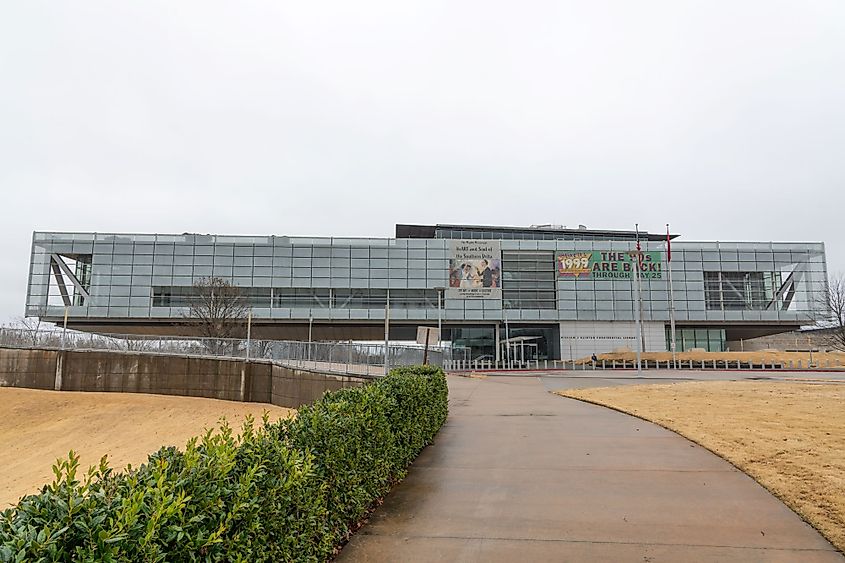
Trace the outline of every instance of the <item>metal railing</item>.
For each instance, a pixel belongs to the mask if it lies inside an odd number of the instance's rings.
[[[15,348],[47,348],[51,349],[123,351],[210,357],[271,360],[286,366],[340,374],[379,376],[384,374],[385,344],[348,341],[318,342],[268,340],[222,339],[181,336],[160,336],[90,333],[71,330],[37,330],[0,328],[0,347]],[[403,344],[389,344],[387,358],[389,367],[423,364],[425,352],[422,347]],[[429,347],[427,358],[429,364],[444,367],[448,362],[469,357],[469,348]]]
[[[457,358],[445,361],[444,369],[450,371],[485,371],[540,370],[590,371],[603,370],[636,370],[636,360],[600,360],[596,362],[579,360],[531,360],[491,361]],[[834,360],[798,361],[753,361],[733,359],[679,360],[642,360],[641,369],[658,370],[809,370],[845,370],[845,365]]]

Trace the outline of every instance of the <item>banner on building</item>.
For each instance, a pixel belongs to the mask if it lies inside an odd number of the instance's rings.
[[[584,251],[586,252],[562,253],[557,254],[558,277],[567,277],[601,279],[632,279],[635,268],[636,252],[598,251]],[[662,251],[642,251],[640,258],[640,265],[641,279],[662,279]]]
[[[501,299],[501,250],[499,241],[491,240],[450,240],[449,269],[449,286],[445,293],[447,298],[458,299]]]

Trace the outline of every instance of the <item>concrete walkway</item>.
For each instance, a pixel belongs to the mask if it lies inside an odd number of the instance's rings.
[[[475,379],[450,376],[450,417],[433,444],[420,455],[406,479],[389,494],[384,503],[342,551],[337,561],[483,561],[487,562],[538,561],[845,561],[829,543],[753,480],[710,452],[660,427],[611,410],[552,395],[537,377],[495,377]]]

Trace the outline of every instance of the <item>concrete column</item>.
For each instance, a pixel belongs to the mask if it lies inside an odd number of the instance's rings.
[[[61,391],[62,389],[63,369],[66,353],[65,351],[58,351],[56,359],[56,367],[54,383],[54,390]]]
[[[498,364],[501,360],[500,356],[501,348],[500,343],[501,339],[500,334],[500,323],[497,322],[495,325],[495,343],[496,341],[495,350],[495,360],[497,368]]]
[[[247,361],[243,361],[241,368],[240,383],[239,396],[241,402],[245,402],[246,398],[246,373]]]

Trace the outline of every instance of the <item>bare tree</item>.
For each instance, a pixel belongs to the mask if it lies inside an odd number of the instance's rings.
[[[22,331],[26,336],[25,336],[27,343],[34,347],[39,343],[39,334],[44,327],[42,327],[42,321],[40,317],[17,317],[10,326],[11,327]]]
[[[845,351],[845,275],[838,274],[829,278],[821,294],[819,301],[822,316],[817,323],[822,329],[818,332],[824,343],[832,348]]]
[[[217,277],[203,279],[194,283],[189,301],[189,310],[187,314],[200,336],[214,340],[209,341],[208,345],[213,353],[231,352],[231,346],[225,340],[243,337],[245,320],[249,310],[247,303],[239,288],[225,280]]]

